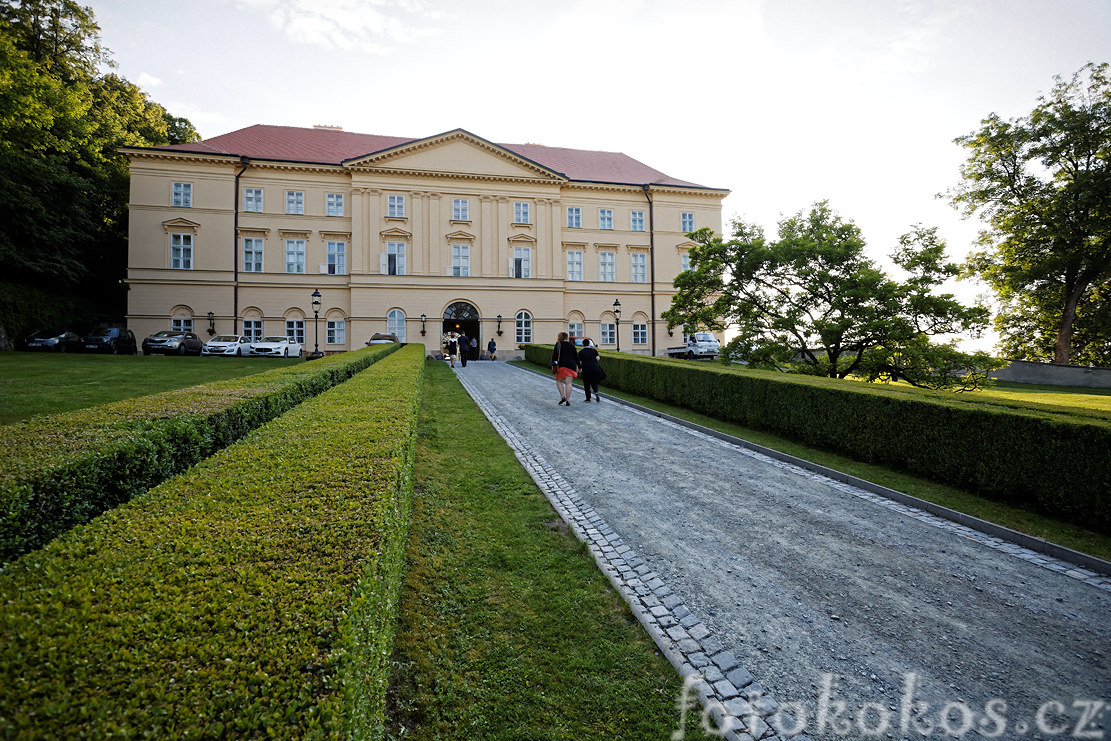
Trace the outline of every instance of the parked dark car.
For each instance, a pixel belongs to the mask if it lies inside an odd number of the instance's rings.
[[[142,343],[143,354],[150,355],[155,354],[200,355],[203,345],[202,341],[195,333],[182,331],[167,330],[158,332],[144,339]]]
[[[134,355],[138,353],[137,341],[132,331],[127,329],[115,327],[103,327],[94,330],[81,338],[81,347],[84,352],[95,353],[127,354]]]
[[[57,352],[78,351],[80,347],[80,339],[76,333],[58,328],[33,332],[18,343],[18,349],[33,351],[52,351]]]

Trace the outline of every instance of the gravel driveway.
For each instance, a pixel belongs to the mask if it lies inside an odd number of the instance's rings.
[[[578,388],[572,407],[559,406],[554,380],[499,362],[478,362],[456,370],[473,397],[532,455],[555,471],[631,550],[625,557],[646,565],[666,587],[655,590],[707,628],[754,679],[788,723],[744,727],[755,736],[838,738],[1111,738],[1111,590],[1106,579],[1085,581],[1057,562],[1034,563],[882,502],[851,487],[617,404],[609,399],[586,405]]]

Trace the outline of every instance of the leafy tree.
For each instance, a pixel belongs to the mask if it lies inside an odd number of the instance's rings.
[[[740,332],[722,354],[723,361],[742,361],[752,366],[841,378],[855,373],[876,381],[881,378],[902,379],[919,386],[944,389],[961,383],[961,370],[973,386],[981,383],[992,361],[985,355],[971,356],[960,353],[951,345],[930,345],[931,336],[979,330],[987,323],[987,309],[962,307],[950,294],[937,294],[936,287],[959,272],[958,266],[944,263],[944,246],[933,229],[918,227],[903,237],[891,258],[908,276],[902,283],[890,278],[864,255],[865,243],[856,225],[837,216],[825,202],[816,203],[808,214],[800,213],[780,221],[777,241],[768,241],[760,227],[735,220],[732,239],[725,241],[706,228],[690,235],[699,245],[692,249],[692,269],[675,278],[677,293],[663,317],[673,326],[724,328],[733,324]]]
[[[980,130],[955,140],[970,151],[962,170],[963,183],[951,192],[952,201],[970,215],[978,213],[988,221],[978,243],[983,248],[969,256],[965,270],[984,279],[997,294],[1002,308],[996,318],[1002,350],[1019,359],[1108,364],[1111,359],[1111,323],[1107,301],[1111,291],[1111,88],[1107,64],[1087,64],[1068,81],[1058,78],[1050,95],[1041,97],[1030,115],[1007,121],[994,114],[985,119]]]

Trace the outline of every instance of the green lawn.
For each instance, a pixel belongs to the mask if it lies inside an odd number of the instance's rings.
[[[283,365],[303,362],[297,359],[184,357],[170,356],[127,356],[10,352],[0,352],[0,424],[8,424],[34,416],[75,410],[129,398],[252,374]]]
[[[429,363],[416,457],[414,502],[405,588],[400,606],[390,704],[389,739],[667,739],[678,726],[679,678],[600,571],[586,549],[570,533],[499,435],[488,423],[444,363]],[[696,717],[688,720],[686,739],[702,738]]]

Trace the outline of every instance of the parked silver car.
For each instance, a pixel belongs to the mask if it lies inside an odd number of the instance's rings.
[[[145,355],[159,354],[194,355],[201,355],[203,343],[197,335],[191,332],[170,330],[158,332],[144,339],[142,343],[142,350]]]

